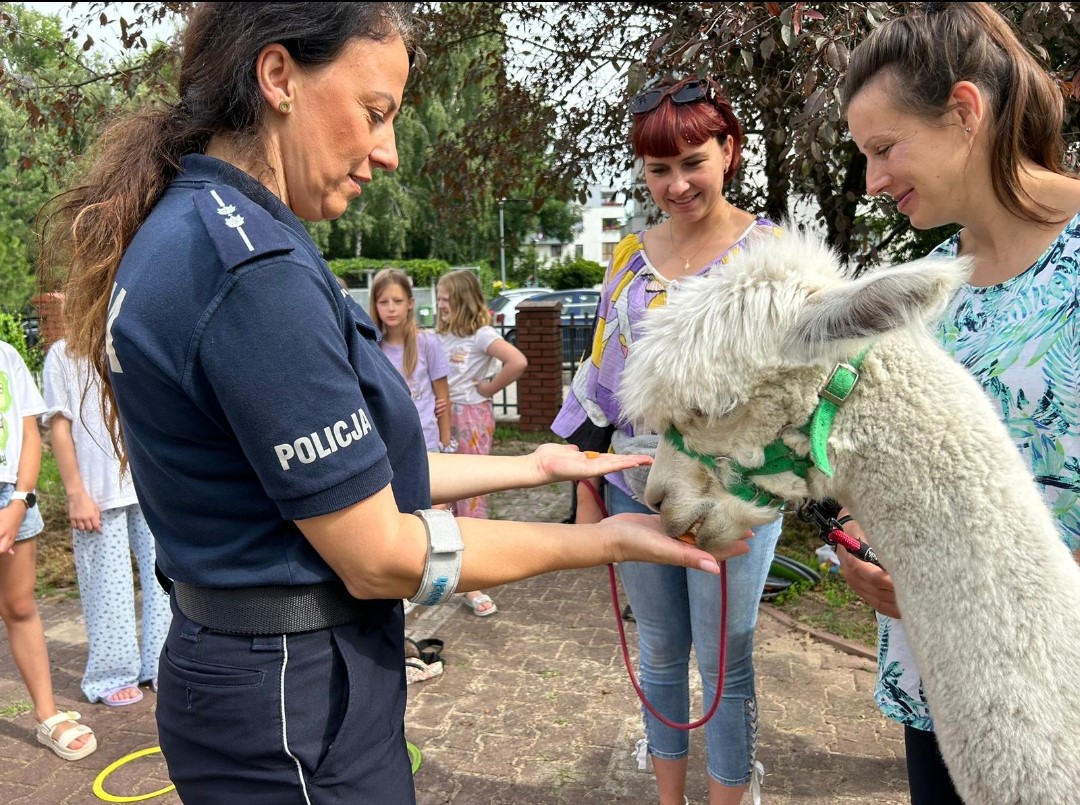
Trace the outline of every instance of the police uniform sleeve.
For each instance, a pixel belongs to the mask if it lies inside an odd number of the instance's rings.
[[[375,494],[390,482],[392,475],[385,444],[376,429],[362,388],[378,393],[362,376],[364,346],[347,311],[335,300],[322,272],[292,256],[278,256],[238,268],[231,285],[208,320],[200,339],[197,364],[241,447],[266,492],[286,519],[303,519],[339,510]]]

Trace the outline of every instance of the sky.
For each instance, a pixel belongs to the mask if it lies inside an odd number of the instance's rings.
[[[58,14],[66,28],[73,24],[80,25],[95,41],[92,51],[106,59],[110,59],[120,55],[122,51],[118,25],[101,26],[95,18],[87,22],[87,15],[101,13],[93,7],[101,5],[87,2],[77,2],[73,10],[71,2],[20,2],[21,5],[43,13]],[[167,39],[175,30],[175,22],[150,26],[146,30],[146,37],[148,42],[158,39]],[[121,15],[130,20],[135,17],[134,3],[126,2],[113,3],[106,12],[110,19],[115,19]]]

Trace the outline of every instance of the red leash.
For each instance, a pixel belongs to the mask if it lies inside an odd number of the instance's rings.
[[[719,638],[719,665],[717,691],[709,711],[699,720],[686,724],[671,721],[657,711],[647,699],[633,671],[623,624],[618,597],[614,564],[608,564],[611,594],[625,667],[634,688],[639,698],[648,711],[662,723],[671,728],[687,731],[701,727],[713,717],[721,701],[726,669],[727,603],[726,562],[720,562],[721,616]],[[609,516],[605,505],[598,491],[590,481],[581,481],[592,494],[604,519]]]

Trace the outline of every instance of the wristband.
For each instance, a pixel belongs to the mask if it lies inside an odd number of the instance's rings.
[[[440,442],[439,445],[439,449],[441,453],[456,453],[459,445],[456,439],[451,438],[445,445]]]
[[[446,601],[456,590],[460,575],[464,545],[455,517],[448,510],[426,509],[413,512],[424,522],[428,537],[428,550],[423,577],[417,593],[409,599],[414,603],[429,606]]]

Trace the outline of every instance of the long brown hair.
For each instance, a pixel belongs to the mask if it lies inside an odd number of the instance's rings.
[[[1071,175],[1064,166],[1063,99],[1051,78],[1021,43],[1007,21],[986,3],[922,3],[925,9],[890,20],[876,29],[852,53],[842,89],[842,104],[845,110],[853,97],[870,81],[882,73],[891,76],[890,87],[899,110],[932,120],[948,112],[947,102],[956,83],[969,80],[988,96],[990,111],[990,168],[994,192],[999,202],[1015,215],[1040,224],[1057,223],[1062,212],[1036,202],[1023,187],[1020,177],[1024,157],[1055,174]]]
[[[491,317],[486,305],[481,286],[475,273],[467,269],[458,269],[447,274],[440,278],[437,284],[437,290],[445,290],[449,299],[451,314],[449,323],[444,322],[441,317],[437,318],[436,329],[438,333],[451,333],[456,336],[465,337],[473,335],[482,327],[491,324]]]
[[[385,336],[387,329],[378,312],[377,305],[379,298],[386,289],[395,285],[403,290],[409,300],[414,300],[411,280],[406,273],[398,269],[388,268],[379,271],[372,281],[369,300],[370,314],[373,321]],[[410,381],[418,363],[418,327],[411,309],[404,325],[403,369],[405,378]]]
[[[267,107],[258,85],[255,67],[259,53],[269,44],[281,43],[297,64],[312,71],[333,61],[352,40],[364,39],[383,42],[400,36],[412,56],[413,25],[409,3],[351,2],[305,3],[208,2],[196,4],[183,35],[178,87],[179,100],[162,108],[150,108],[110,124],[97,141],[74,188],[51,200],[41,214],[43,250],[38,280],[44,291],[63,289],[68,343],[74,355],[87,356],[101,380],[103,410],[109,411],[108,423],[118,455],[124,455],[105,353],[106,315],[116,272],[125,250],[178,171],[182,155],[203,152],[213,135],[227,134],[238,148],[261,159],[263,122]]]

